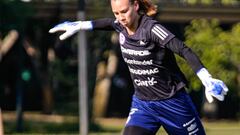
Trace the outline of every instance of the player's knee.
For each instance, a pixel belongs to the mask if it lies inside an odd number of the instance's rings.
[[[155,135],[155,133],[153,133],[149,130],[138,126],[128,126],[124,128],[123,135]]]

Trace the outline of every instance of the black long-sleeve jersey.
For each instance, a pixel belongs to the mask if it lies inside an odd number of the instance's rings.
[[[108,18],[92,21],[93,26],[93,30],[114,30],[119,32],[119,41],[121,49],[123,60],[127,63],[133,82],[135,90],[135,95],[139,98],[143,100],[159,100],[166,99],[171,97],[179,90],[186,86],[187,86],[187,81],[184,75],[181,71],[176,62],[175,53],[184,58],[188,62],[192,69],[196,72],[204,66],[199,59],[191,49],[186,46],[183,42],[179,40],[170,32],[165,28],[157,21],[147,16],[142,16],[138,27],[134,35],[129,35],[124,27],[118,22],[112,18]]]

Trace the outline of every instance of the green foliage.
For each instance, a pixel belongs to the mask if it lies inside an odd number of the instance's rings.
[[[109,2],[110,4],[109,0],[91,0],[93,1],[89,1],[87,4],[92,6],[95,7],[102,7],[109,6]]]
[[[192,5],[197,4],[209,5],[215,3],[213,2],[217,2],[213,0],[184,0],[185,2],[189,4],[194,4]],[[232,5],[237,4],[238,0],[220,0],[220,2],[219,0],[220,4],[227,5]]]
[[[225,5],[233,5],[238,3],[240,1],[238,0],[221,0],[222,4]]]
[[[235,24],[230,31],[224,31],[220,28],[217,20],[213,20],[209,21],[203,19],[201,20],[193,20],[190,25],[186,28],[186,39],[185,43],[199,56],[203,63],[209,71],[213,76],[214,78],[218,78],[224,81],[228,86],[232,90],[237,90],[237,83],[236,78],[239,73],[238,68],[240,64],[239,62],[240,52],[240,24]],[[183,60],[178,58],[180,66],[190,81],[190,89],[198,90],[202,87],[200,82],[193,72],[188,72],[191,70],[187,64]]]
[[[78,115],[78,67],[77,54],[76,49],[77,51],[77,45],[75,42],[74,37],[72,41],[66,42],[60,45],[61,46],[65,45],[70,48],[72,55],[68,55],[61,59],[57,57],[57,59],[51,63],[50,70],[50,75],[53,81],[52,80],[54,90],[55,106],[55,112],[62,114],[69,114]],[[104,32],[95,31],[97,32],[91,32],[87,33],[88,35],[87,52],[88,76],[88,80],[89,104],[91,105],[92,98],[95,85],[96,75],[96,66],[99,61],[106,61],[108,57],[107,53],[111,48],[111,42],[110,40],[111,32],[102,31]],[[64,48],[66,53],[67,49]]]
[[[60,104],[65,102],[69,103],[68,102],[78,101],[78,96],[77,73],[77,65],[71,65],[71,61],[68,59],[64,60],[56,59],[52,64],[51,70],[52,68],[51,75],[53,78],[53,86],[55,90],[55,95],[56,105],[57,107],[59,103]]]

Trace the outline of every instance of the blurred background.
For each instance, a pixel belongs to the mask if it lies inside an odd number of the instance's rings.
[[[78,0],[0,0],[0,105],[2,113],[0,117],[0,133],[12,134],[19,133],[25,134],[28,133],[53,134],[57,133],[70,134],[77,134],[79,131],[79,112],[81,109],[78,104],[78,56],[77,52],[78,44],[76,35],[64,41],[59,41],[58,36],[62,33],[54,34],[49,34],[48,30],[57,24],[66,21],[76,21],[78,8]],[[222,80],[228,85],[229,91],[224,102],[220,102],[216,101],[211,104],[207,103],[205,97],[201,83],[186,62],[177,56],[178,63],[190,82],[190,85],[188,90],[206,127],[207,134],[229,134],[234,135],[240,132],[240,54],[240,0],[152,0],[158,7],[158,13],[156,17],[160,22],[179,38],[195,51],[209,71],[214,77]],[[89,130],[90,134],[120,134],[129,111],[133,89],[132,84],[126,64],[123,62],[118,44],[118,37],[115,32],[96,31],[92,32],[86,32],[87,42],[87,75],[89,119]],[[85,0],[86,5],[85,12],[86,20],[96,19],[104,17],[113,17],[108,0]],[[159,134],[166,134],[163,130],[159,130]]]

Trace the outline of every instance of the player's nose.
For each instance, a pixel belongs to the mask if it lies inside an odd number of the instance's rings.
[[[124,15],[120,15],[119,18],[120,21],[124,21],[125,19]]]

